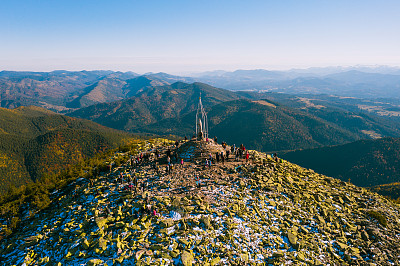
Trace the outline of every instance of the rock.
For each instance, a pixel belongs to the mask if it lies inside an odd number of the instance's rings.
[[[90,246],[90,245],[87,239],[84,239],[82,245],[84,249],[88,249]]]
[[[249,257],[247,253],[245,254],[240,254],[240,257],[242,262],[246,262],[247,263],[249,259]]]
[[[174,225],[174,220],[172,218],[168,218],[166,219],[161,221],[161,226],[165,228],[170,227]]]
[[[220,257],[215,257],[217,258],[212,259],[210,263],[211,266],[213,266],[217,265],[220,261],[221,260]]]
[[[94,266],[99,265],[103,263],[103,261],[99,259],[91,259],[93,260],[89,260],[87,263],[87,266]]]
[[[194,258],[192,254],[185,250],[185,251],[182,252],[181,257],[181,261],[184,266],[192,266],[192,264],[194,260]]]
[[[211,228],[210,219],[208,216],[203,216],[201,219],[201,221],[204,225],[206,229],[210,229]]]
[[[137,251],[135,255],[136,261],[139,261],[142,256],[146,251],[147,250],[141,250]]]
[[[292,232],[288,232],[288,238],[291,245],[296,246],[297,246],[297,234]]]
[[[337,241],[337,243],[341,250],[342,248],[343,251],[347,249],[349,247],[347,245],[341,242]]]
[[[304,253],[301,252],[297,253],[297,254],[296,258],[301,261],[304,261],[305,260],[305,256]]]
[[[369,236],[367,232],[364,230],[363,231],[362,229],[361,234],[362,239],[368,241],[369,240]]]

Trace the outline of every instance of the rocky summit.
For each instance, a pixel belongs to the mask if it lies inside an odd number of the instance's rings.
[[[110,160],[110,169],[99,173],[95,179],[78,179],[61,191],[53,191],[50,207],[23,221],[19,230],[0,242],[0,265],[213,265],[400,265],[400,206],[368,190],[319,174],[281,159],[255,151],[249,151],[249,158],[236,158],[232,153],[223,161],[216,162],[216,153],[232,149],[228,146],[224,147],[210,140],[181,142],[177,146],[170,143],[149,143],[140,151],[128,151],[124,154],[116,153]],[[112,161],[119,157],[130,156],[126,163],[118,167],[112,166]],[[210,159],[210,153],[213,158],[211,165],[205,163]]]

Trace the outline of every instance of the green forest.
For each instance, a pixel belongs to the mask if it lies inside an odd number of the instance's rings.
[[[356,185],[366,187],[381,185],[400,181],[400,138],[388,137],[374,140],[363,140],[343,145],[298,151],[288,153],[283,156],[286,159],[299,165],[313,169],[318,172],[326,175],[338,178],[344,181],[350,181]]]
[[[122,143],[129,141],[133,137],[130,134],[107,128],[90,121],[63,116],[38,107],[28,106],[30,107],[19,107],[11,110],[0,108],[0,192],[4,193],[13,186],[17,187],[28,184],[44,176],[49,175],[57,174],[71,166],[91,157],[96,153],[101,152],[117,147]]]

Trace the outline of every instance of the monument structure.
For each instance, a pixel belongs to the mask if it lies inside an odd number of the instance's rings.
[[[196,138],[197,140],[201,140],[205,138],[208,138],[208,126],[207,115],[203,107],[201,100],[201,96],[200,94],[198,106],[196,114]]]

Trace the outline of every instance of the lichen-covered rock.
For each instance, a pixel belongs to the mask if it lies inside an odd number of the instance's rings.
[[[184,266],[192,266],[192,264],[194,260],[194,259],[193,255],[189,252],[185,250],[185,251],[182,252],[181,257],[181,261]]]
[[[177,265],[266,265],[270,264],[311,265],[384,265],[388,261],[397,261],[400,254],[400,214],[399,206],[377,195],[338,180],[324,176],[282,160],[277,162],[259,152],[254,153],[254,162],[232,161],[214,164],[211,168],[203,166],[204,159],[211,153],[223,151],[220,145],[190,142],[176,150],[171,147],[172,152],[191,153],[183,167],[174,168],[173,173],[169,175],[165,170],[165,147],[158,146],[162,155],[157,161],[159,167],[158,173],[152,162],[146,162],[137,167],[131,168],[125,163],[111,173],[102,173],[91,182],[83,178],[63,194],[54,197],[52,207],[26,223],[22,223],[20,232],[0,241],[0,257],[6,265],[18,265],[24,262],[33,265],[45,265],[56,260],[61,265]],[[130,175],[136,177],[141,189],[129,190],[127,179],[120,183],[117,178],[121,172],[123,176]],[[67,193],[76,189],[78,196],[72,197]],[[123,155],[115,153],[109,162]],[[201,182],[200,188],[195,185],[197,176]],[[142,191],[142,183],[149,184]]]
[[[99,265],[103,263],[103,261],[99,259],[92,259],[87,262],[87,266],[94,266]]]

